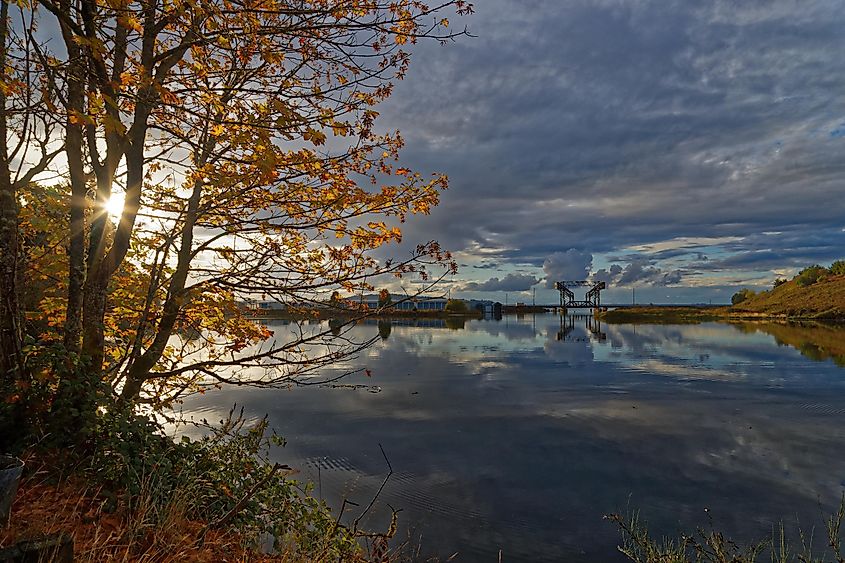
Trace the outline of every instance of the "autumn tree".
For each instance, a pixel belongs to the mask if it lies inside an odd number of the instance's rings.
[[[66,54],[38,49],[54,84],[60,85],[68,182],[70,186],[66,308],[63,335],[65,348],[129,404],[142,400],[161,405],[196,387],[199,380],[272,385],[318,369],[355,348],[329,331],[303,331],[280,340],[243,314],[239,301],[263,295],[294,307],[320,300],[335,290],[362,291],[382,276],[413,274],[429,280],[434,266],[446,274],[455,268],[450,256],[431,240],[398,260],[378,259],[373,251],[402,239],[399,227],[409,214],[429,212],[447,181],[443,175],[425,176],[396,165],[402,140],[398,133],[378,134],[376,105],[391,94],[394,81],[403,78],[411,58],[406,46],[421,38],[450,39],[458,35],[442,15],[448,8],[466,15],[473,7],[461,0],[429,6],[417,1],[237,0],[41,0],[40,4],[59,24]],[[114,218],[108,212],[118,192],[124,196],[124,206]]]
[[[45,106],[44,100],[52,97],[53,87],[45,79],[40,62],[36,56],[37,46],[29,30],[34,16],[19,3],[0,2],[0,375],[5,406],[15,404],[19,395],[19,387],[26,376],[27,368],[24,350],[24,317],[21,305],[26,250],[20,235],[19,205],[26,189],[35,177],[45,171],[60,149],[60,143],[54,136],[54,116]]]

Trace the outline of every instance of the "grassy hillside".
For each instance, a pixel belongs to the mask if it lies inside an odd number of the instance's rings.
[[[758,293],[745,289],[737,293],[734,297],[748,297],[731,307],[641,307],[610,310],[601,317],[608,322],[675,323],[691,323],[726,320],[778,318],[811,319],[845,321],[845,273],[841,273],[845,267],[845,262],[838,261],[839,266],[836,270],[814,266],[806,269],[792,280],[780,282],[775,288]]]
[[[732,307],[730,311],[741,313],[758,313],[771,315],[807,318],[816,318],[845,319],[845,275],[834,275],[830,274],[822,277],[811,285],[803,286],[799,285],[797,278],[782,284],[771,290],[756,295]]]

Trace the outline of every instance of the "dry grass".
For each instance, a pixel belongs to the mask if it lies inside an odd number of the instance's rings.
[[[845,319],[845,276],[826,275],[815,283],[809,286],[802,287],[794,280],[785,283],[771,290],[759,294],[733,307],[732,310],[736,312],[761,313],[774,316],[784,316],[796,318],[833,319]]]
[[[19,541],[38,538],[51,534],[61,533],[73,537],[76,562],[122,561],[143,562],[185,561],[190,562],[232,562],[286,560],[284,556],[269,558],[247,548],[243,537],[231,531],[209,530],[199,542],[206,524],[185,518],[186,499],[174,498],[163,506],[156,506],[144,500],[147,496],[143,491],[130,505],[123,500],[114,501],[73,478],[58,478],[42,464],[40,469],[30,472],[22,481],[13,506],[10,525],[0,533],[0,546],[7,547]],[[28,466],[36,462],[30,458]]]
[[[233,527],[216,527],[206,522],[186,517],[192,502],[193,489],[177,490],[164,503],[154,489],[157,482],[154,478],[144,479],[140,493],[132,496],[111,497],[79,477],[62,475],[58,465],[47,463],[41,453],[41,460],[32,455],[25,459],[26,469],[13,505],[9,526],[0,530],[0,549],[12,546],[21,541],[41,539],[60,534],[73,538],[75,563],[110,562],[154,563],[163,562],[275,562],[288,563],[338,561],[334,547],[335,537],[325,536],[324,544],[314,544],[305,552],[294,543],[289,545],[282,542],[281,552],[270,555],[259,552],[254,536],[247,537]],[[350,553],[340,559],[352,563],[393,563],[420,559],[412,557],[409,542],[400,542],[398,546],[388,547],[388,541],[396,532],[396,513],[387,533],[357,533],[363,551]]]
[[[732,307],[656,306],[632,307],[612,310],[602,314],[603,320],[613,323],[666,323],[679,324],[726,320],[746,320],[778,318],[782,319],[845,320],[845,275],[836,276],[828,274],[810,286],[800,286],[795,280],[789,281],[771,290],[760,293]]]

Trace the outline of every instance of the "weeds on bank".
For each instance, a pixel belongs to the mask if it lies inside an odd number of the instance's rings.
[[[844,563],[842,527],[845,517],[845,495],[843,495],[838,511],[829,517],[826,523],[827,546],[821,554],[816,553],[812,534],[807,534],[802,530],[798,529],[799,545],[793,547],[787,539],[785,530],[782,524],[772,538],[749,545],[740,545],[725,537],[721,532],[710,530],[699,530],[693,535],[683,535],[678,539],[664,538],[658,539],[651,537],[647,527],[636,511],[625,517],[617,514],[607,515],[607,519],[618,525],[622,534],[622,543],[618,550],[635,563],[751,563],[766,560],[776,563]]]
[[[268,435],[266,418],[250,425],[241,413],[232,413],[216,427],[208,426],[209,435],[200,439],[175,442],[144,416],[99,417],[94,451],[64,455],[36,449],[28,461],[30,470],[15,503],[12,526],[0,536],[0,545],[8,545],[29,536],[61,532],[74,536],[78,561],[222,561],[261,560],[260,550],[272,552],[274,561],[352,561],[383,560],[388,555],[387,541],[395,532],[395,519],[386,533],[368,533],[343,525],[324,503],[311,496],[311,485],[292,479],[292,469],[269,460],[269,447],[282,441],[274,435]]]

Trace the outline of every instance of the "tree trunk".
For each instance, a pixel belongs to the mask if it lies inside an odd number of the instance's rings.
[[[15,188],[11,181],[5,147],[5,141],[0,148],[0,358],[0,373],[7,382],[19,378],[22,374],[23,364],[21,354],[22,331],[18,287],[19,250],[18,237],[18,208]],[[0,124],[0,137],[5,138],[5,124]]]
[[[83,326],[82,331],[83,339],[82,354],[86,361],[86,367],[91,373],[98,374],[102,373],[104,358],[104,321],[107,302],[107,291],[108,279],[104,279],[99,273],[89,276],[85,286],[83,309]]]
[[[18,289],[19,261],[18,208],[16,189],[11,177],[7,140],[6,95],[0,89],[0,375],[7,384],[22,376],[23,362],[21,352],[22,336],[20,303]],[[0,81],[6,81],[5,71],[7,62],[8,12],[9,7],[7,1],[3,0],[0,9]]]
[[[72,112],[84,113],[84,91],[83,87],[84,71],[81,66],[79,48],[70,41],[69,46],[68,95],[67,93],[68,114],[65,126],[66,134],[65,150],[67,157],[71,184],[69,245],[68,249],[69,267],[67,306],[64,339],[65,349],[72,354],[79,354],[82,329],[83,292],[86,277],[85,234],[86,183],[83,160],[83,132],[81,123],[73,123]]]
[[[191,197],[189,198],[187,211],[182,229],[176,269],[169,285],[167,298],[163,308],[161,319],[157,327],[155,338],[149,348],[129,366],[122,397],[125,401],[134,401],[140,393],[143,384],[150,372],[160,360],[174,328],[185,297],[185,288],[192,258],[193,244],[193,230],[197,221],[202,193],[202,185],[198,181],[194,186]]]

